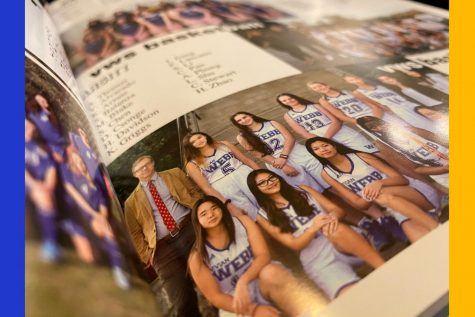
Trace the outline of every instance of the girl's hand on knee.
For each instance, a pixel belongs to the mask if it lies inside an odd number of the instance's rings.
[[[365,186],[362,193],[363,194],[363,198],[369,201],[372,201],[378,197],[381,191],[382,187],[382,182],[380,181],[375,181]]]
[[[322,227],[322,231],[325,236],[328,236],[332,234],[337,230],[339,222],[337,217],[330,215],[330,222],[326,224]]]
[[[332,221],[332,217],[326,214],[320,214],[316,216],[315,216],[313,220],[313,223],[311,228],[317,232],[323,228],[325,228],[323,227]]]
[[[233,299],[233,307],[237,315],[244,314],[248,311],[251,304],[252,304],[251,301],[249,291],[248,283],[244,282],[241,278],[236,284]]]

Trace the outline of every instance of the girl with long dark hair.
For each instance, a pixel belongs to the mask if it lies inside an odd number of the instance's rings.
[[[358,119],[358,125],[363,129],[382,142],[386,144],[416,164],[414,171],[423,175],[427,175],[447,190],[448,188],[449,154],[449,149],[442,144],[438,143],[438,139],[431,138],[430,140],[419,135],[410,129],[401,130],[389,123],[374,117],[365,117]]]
[[[81,45],[79,49],[80,53],[84,56],[86,64],[89,67],[95,65],[99,61],[113,54],[121,47],[112,34],[110,23],[99,20],[93,20],[88,23],[88,27],[84,32]]]
[[[188,174],[202,190],[205,194],[214,196],[218,198],[224,203],[229,204],[228,207],[234,214],[241,212],[235,208],[237,207],[241,209],[254,220],[259,209],[254,197],[246,185],[247,175],[254,169],[259,169],[258,165],[239,151],[234,145],[226,141],[214,141],[212,137],[203,132],[196,132],[184,136],[183,145],[186,162],[185,167]]]
[[[42,240],[41,253],[42,259],[46,262],[56,262],[60,260],[60,248],[57,242],[58,220],[58,213],[55,193],[58,184],[57,179],[58,175],[56,165],[54,161],[44,147],[38,135],[36,127],[30,120],[25,118],[25,192],[27,196],[33,204],[41,231]]]
[[[308,186],[293,187],[277,174],[267,170],[262,169],[251,172],[248,177],[248,185],[251,191],[264,211],[260,213],[257,219],[258,224],[272,237],[287,247],[299,253],[299,258],[306,273],[324,292],[331,299],[336,297],[359,279],[352,269],[351,264],[362,263],[358,256],[374,268],[383,264],[384,260],[369,244],[362,236],[346,225],[338,222],[344,211],[314,189]],[[349,254],[355,256],[348,256],[343,253]]]
[[[315,313],[322,308],[323,301],[317,297],[315,293],[300,286],[290,272],[280,265],[270,262],[270,255],[263,236],[256,224],[245,215],[234,218],[220,199],[212,196],[205,196],[196,203],[192,211],[192,223],[194,228],[196,239],[188,260],[190,272],[197,286],[208,300],[215,306],[220,309],[220,316],[234,316],[238,315],[255,316],[280,316],[280,309],[290,316],[302,315],[305,311]],[[276,305],[278,309],[273,306],[271,302]]]
[[[289,131],[281,124],[275,121],[268,120],[247,112],[238,112],[231,117],[231,121],[239,130],[239,134],[236,139],[241,145],[245,149],[258,159],[264,162],[269,169],[274,171],[286,179],[286,181],[296,186],[306,184],[321,191],[325,190],[328,186],[320,177],[322,165],[306,152],[305,148],[301,145],[295,142],[295,139]]]
[[[106,194],[97,185],[88,171],[86,165],[78,152],[73,146],[69,146],[67,152],[67,162],[61,165],[60,169],[64,190],[64,199],[67,205],[71,218],[67,225],[69,233],[74,233],[75,238],[74,242],[82,259],[88,262],[93,262],[94,258],[89,240],[87,234],[82,225],[84,223],[88,226],[90,231],[100,240],[101,246],[108,256],[116,284],[121,288],[126,289],[130,288],[130,283],[124,271],[122,258],[120,249],[108,220],[109,212]]]
[[[343,90],[339,90],[324,83],[316,81],[309,81],[306,86],[311,90],[322,95],[318,102],[322,107],[344,123],[350,124],[357,126],[357,119],[367,116],[372,116],[377,117],[401,126],[401,129],[409,127],[406,122],[394,115],[386,108],[369,100],[363,96]],[[373,143],[379,152],[364,150],[362,152],[369,152],[387,161],[399,171],[405,175],[425,181],[430,181],[428,178],[414,172],[414,164],[406,159],[390,147],[377,140]],[[361,146],[323,135],[323,137],[332,138],[338,142],[361,151]],[[423,134],[425,130],[419,129]]]
[[[320,94],[319,104],[336,117],[343,122],[356,125],[356,120],[357,118],[370,115],[381,118],[383,117],[387,120],[399,120],[399,122],[403,123],[403,121],[391,115],[385,111],[385,108],[372,102],[368,102],[359,98],[359,96],[345,90],[339,90],[325,83],[313,80],[307,83],[307,87],[312,91]]]
[[[34,123],[39,133],[45,142],[50,151],[53,158],[56,162],[64,162],[65,141],[60,128],[57,118],[50,108],[49,102],[47,96],[46,98],[44,92],[31,94],[27,99],[26,104],[26,117]]]
[[[370,154],[356,151],[329,139],[315,137],[306,141],[306,146],[309,152],[323,164],[322,176],[349,204],[358,209],[370,213],[372,209],[379,206],[388,208],[393,211],[410,241],[415,241],[436,227],[439,223],[424,211],[434,210],[435,201],[430,203],[429,199],[439,199],[432,187],[428,193],[436,197],[426,197],[417,190],[409,186],[409,181],[395,170]]]
[[[353,129],[342,124],[340,120],[319,104],[310,101],[289,93],[282,93],[275,98],[279,104],[289,111],[284,115],[284,119],[294,131],[306,139],[316,136],[320,136],[333,139],[341,143],[355,148],[361,151],[372,153],[378,152],[376,146],[369,141],[362,135]]]

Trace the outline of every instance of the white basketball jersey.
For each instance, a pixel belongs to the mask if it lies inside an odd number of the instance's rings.
[[[216,148],[214,154],[206,158],[204,165],[199,165],[195,162],[194,162],[200,169],[203,176],[207,178],[208,182],[211,184],[221,179],[227,175],[235,171],[243,164],[240,160],[236,159],[233,153],[224,145],[221,145]]]
[[[407,87],[405,87],[400,91],[404,94],[422,104],[430,107],[431,106],[442,104],[442,102],[438,100],[429,97],[411,88]]]
[[[301,235],[312,225],[312,221],[315,216],[323,212],[323,208],[306,192],[308,202],[313,209],[313,213],[308,216],[298,216],[293,206],[289,204],[286,208],[281,209],[286,215],[289,219],[292,230],[292,235],[296,237]]]
[[[435,73],[429,73],[425,75],[433,82],[433,88],[434,88],[445,93],[445,94],[449,94],[449,84],[448,77],[441,74]]]
[[[341,91],[339,95],[335,97],[331,97],[327,96],[324,97],[331,105],[342,112],[347,116],[356,119],[365,116],[372,116],[373,112],[371,108],[367,105],[362,102],[349,93],[345,91]]]
[[[417,163],[432,166],[445,166],[448,164],[449,150],[445,147],[439,144],[427,140],[413,133],[404,133],[402,134],[395,134],[391,136],[391,146],[404,153],[408,158]]]
[[[388,107],[393,112],[407,123],[416,127],[425,129],[434,132],[436,132],[434,123],[419,114],[413,109],[419,105],[409,101],[402,96],[391,90],[385,87],[379,85],[373,90],[369,90],[358,88],[357,90],[371,99]]]
[[[335,169],[328,165],[324,167],[324,169],[330,177],[334,178],[334,179],[342,184],[349,189],[354,193],[361,197],[362,197],[362,191],[365,186],[370,183],[377,180],[381,180],[387,178],[387,175],[381,172],[365,162],[354,153],[350,153],[345,155],[351,161],[351,168],[350,172],[346,173]]]
[[[234,292],[236,284],[239,279],[246,271],[252,263],[254,257],[248,239],[246,230],[242,224],[238,219],[233,217],[233,219],[235,230],[236,241],[232,243],[226,248],[221,250],[215,248],[207,242],[206,245],[206,250],[209,256],[209,267],[214,277],[218,283],[222,292],[230,295]]]
[[[290,117],[307,131],[313,133],[317,135],[322,133],[317,133],[318,130],[327,126],[332,122],[330,118],[323,113],[313,104],[308,104],[310,105],[306,105],[304,110],[300,112],[297,112],[293,110],[289,110],[287,113]]]
[[[371,99],[380,103],[388,107],[392,110],[394,106],[400,106],[411,107],[412,110],[418,104],[412,103],[400,95],[393,91],[387,88],[380,85],[377,85],[374,90],[370,90],[359,88],[356,90]]]
[[[272,154],[273,157],[278,157],[282,151],[284,147],[285,140],[283,136],[279,130],[273,126],[270,120],[262,123],[263,124],[260,130],[252,132],[256,135],[273,151]]]

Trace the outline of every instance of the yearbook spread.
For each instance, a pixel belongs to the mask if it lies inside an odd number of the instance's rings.
[[[28,316],[331,316],[422,316],[428,307],[448,294],[447,229],[449,214],[449,43],[448,12],[404,1],[258,1],[58,0],[44,6],[39,0],[25,1],[25,93],[26,311]],[[369,297],[347,305],[354,313],[344,313],[339,304],[369,293],[384,297],[384,291],[407,310],[371,310]],[[410,299],[392,292],[406,284],[408,273],[416,286],[433,280],[432,296]],[[433,258],[442,259],[432,272],[421,272],[416,263]]]

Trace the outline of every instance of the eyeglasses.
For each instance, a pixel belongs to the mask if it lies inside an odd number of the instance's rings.
[[[259,187],[265,187],[277,181],[279,179],[276,176],[272,175],[266,179],[261,181],[256,184]]]
[[[148,162],[142,166],[137,168],[134,170],[134,174],[137,174],[146,170],[151,163],[152,165],[152,162],[150,161]]]

